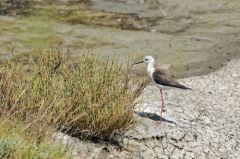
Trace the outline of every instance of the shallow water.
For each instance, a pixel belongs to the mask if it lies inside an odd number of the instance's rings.
[[[91,3],[82,4],[76,4],[68,6],[64,4],[44,5],[36,5],[30,16],[14,18],[6,17],[0,17],[0,52],[4,55],[8,55],[13,44],[15,48],[15,52],[24,52],[30,50],[35,47],[41,47],[62,42],[64,47],[69,47],[72,52],[76,55],[86,50],[106,56],[111,55],[126,55],[130,54],[147,55],[152,55],[157,57],[157,62],[163,64],[170,64],[172,70],[177,77],[190,76],[204,74],[215,70],[231,59],[240,57],[240,1],[234,0],[203,0],[199,1],[193,0],[144,0],[92,0]],[[144,66],[134,67],[139,72],[143,72]]]

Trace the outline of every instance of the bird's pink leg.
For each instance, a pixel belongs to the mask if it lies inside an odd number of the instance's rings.
[[[162,115],[164,107],[164,101],[162,89],[160,89],[161,97],[162,106],[161,110],[161,114],[160,117],[161,115],[160,124],[163,118]]]

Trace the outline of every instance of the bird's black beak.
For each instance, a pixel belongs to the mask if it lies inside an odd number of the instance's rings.
[[[139,64],[144,62],[145,61],[140,61],[133,64],[134,65]]]

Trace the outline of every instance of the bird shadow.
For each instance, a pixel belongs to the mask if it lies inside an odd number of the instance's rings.
[[[139,115],[141,117],[147,118],[152,120],[155,121],[160,121],[161,119],[161,117],[155,113],[152,113],[140,111],[135,111],[135,114]],[[171,123],[177,125],[177,123],[173,121],[163,118],[162,117],[162,121],[169,123]]]

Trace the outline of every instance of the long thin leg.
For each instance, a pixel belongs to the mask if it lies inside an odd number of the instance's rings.
[[[162,113],[163,113],[164,105],[164,101],[162,89],[160,89],[161,97],[162,106],[161,110],[161,114],[160,117],[161,115],[160,124],[163,118]]]

